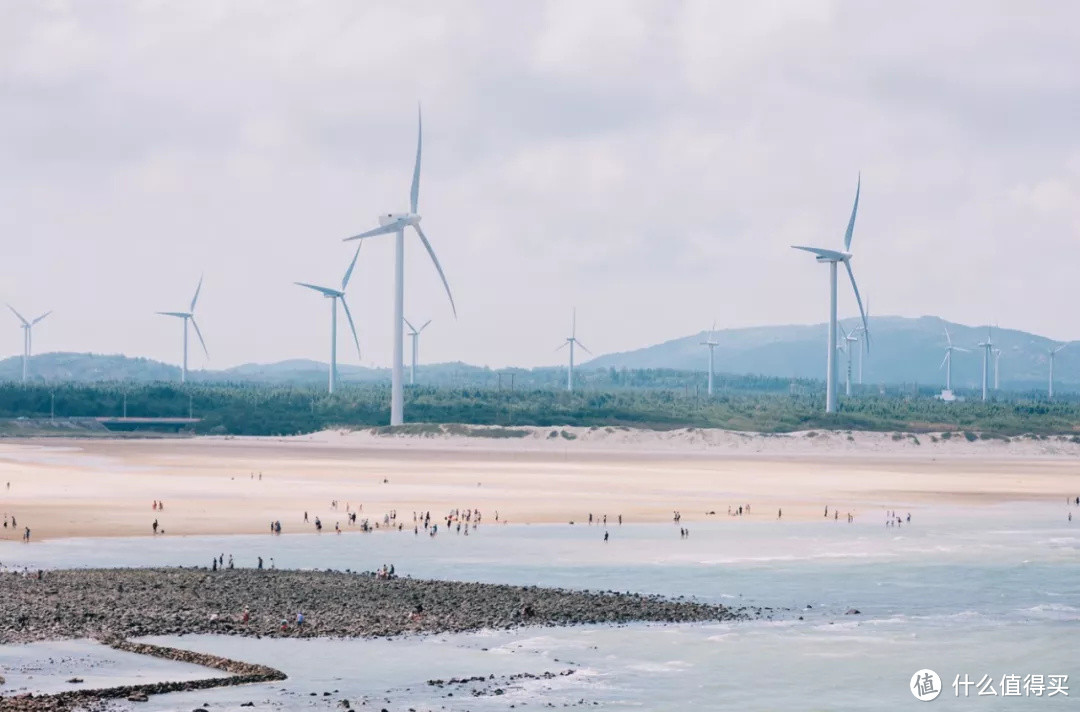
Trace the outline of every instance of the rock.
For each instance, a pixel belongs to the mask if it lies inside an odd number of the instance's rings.
[[[74,677],[69,679],[65,682],[76,684],[84,682],[84,680],[80,678],[76,677]]]
[[[851,608],[846,611],[845,615],[857,615],[861,614],[861,611],[855,608]]]
[[[130,694],[127,698],[127,700],[133,702],[146,702],[150,699],[145,693],[137,692]]]

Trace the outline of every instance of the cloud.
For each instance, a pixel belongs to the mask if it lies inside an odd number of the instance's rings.
[[[371,227],[378,213],[406,208],[414,147],[416,103],[424,102],[425,143],[421,201],[424,223],[453,287],[461,318],[454,322],[436,274],[416,241],[407,245],[407,315],[434,323],[425,335],[424,358],[501,365],[551,363],[575,304],[582,336],[595,352],[620,350],[698,331],[717,318],[722,326],[821,321],[825,316],[825,272],[789,244],[839,245],[860,169],[864,190],[854,245],[856,275],[876,314],[934,314],[971,323],[994,321],[1070,339],[1071,266],[1080,258],[1078,202],[1076,26],[1080,10],[1057,2],[1024,6],[980,2],[883,4],[840,0],[801,2],[439,2],[144,3],[118,0],[101,3],[9,3],[0,7],[0,197],[0,226],[9,268],[0,283],[0,297],[32,311],[57,310],[34,340],[37,348],[131,353],[178,361],[176,326],[151,313],[185,304],[200,273],[207,274],[199,315],[216,366],[297,357],[326,358],[327,316],[293,281],[335,281],[352,255],[341,238]],[[387,238],[365,245],[349,292],[366,358],[385,365],[390,358],[392,248]],[[16,352],[20,334],[12,323],[0,336],[0,349]],[[852,314],[855,302],[844,292],[841,311]]]

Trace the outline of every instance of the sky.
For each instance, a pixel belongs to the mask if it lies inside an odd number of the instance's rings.
[[[823,322],[827,317],[827,268],[790,244],[840,248],[860,170],[863,190],[852,247],[854,272],[873,314],[934,315],[967,324],[997,323],[1063,340],[1078,339],[1080,237],[1080,4],[1058,2],[807,0],[654,0],[492,0],[80,2],[0,0],[0,298],[28,316],[55,311],[34,330],[34,350],[116,353],[180,362],[180,322],[153,312],[186,310],[201,274],[206,277],[195,313],[211,358],[192,348],[192,368],[298,358],[328,359],[330,318],[326,300],[292,282],[338,285],[357,245],[341,239],[376,226],[378,213],[407,210],[420,102],[423,108],[424,146],[419,213],[455,295],[456,321],[437,275],[416,237],[407,235],[405,314],[414,323],[433,319],[421,340],[421,361],[461,361],[495,367],[557,364],[575,305],[578,337],[594,354],[631,349],[717,327]],[[363,348],[359,359],[340,319],[339,362],[386,366],[391,361],[393,237],[365,240],[347,295]],[[21,352],[19,322],[0,316],[0,356]],[[849,285],[840,284],[840,315],[857,313]]]

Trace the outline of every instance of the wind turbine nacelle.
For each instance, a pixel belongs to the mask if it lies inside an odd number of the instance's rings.
[[[380,226],[385,226],[397,223],[410,224],[417,224],[420,220],[420,216],[409,213],[389,213],[378,216]]]

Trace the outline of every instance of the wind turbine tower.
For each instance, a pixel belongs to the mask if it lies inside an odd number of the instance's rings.
[[[844,238],[844,251],[806,246],[792,246],[793,248],[814,254],[818,262],[829,264],[829,291],[830,295],[827,346],[826,403],[826,413],[835,413],[837,400],[836,387],[837,370],[836,355],[837,333],[837,264],[844,263],[862,318],[864,330],[868,333],[868,324],[866,315],[853,273],[850,262],[853,255],[850,251],[861,186],[861,175],[860,175],[853,207]],[[869,339],[866,347],[869,349]]]
[[[448,296],[453,313],[456,319],[456,309],[448,283],[436,255],[420,225],[421,216],[418,212],[418,206],[422,140],[422,123],[418,106],[418,143],[410,196],[409,211],[404,213],[389,213],[378,216],[380,227],[345,239],[350,240],[363,239],[385,234],[395,233],[394,303],[394,318],[391,405],[391,425],[401,425],[403,421],[403,354],[404,320],[403,310],[404,292],[404,237],[406,229],[410,227],[416,232],[439,274]]]
[[[203,278],[201,275],[196,290],[187,312],[156,312],[160,315],[166,315],[183,319],[183,344],[182,365],[181,382],[185,383],[188,370],[188,322],[190,321],[204,350],[205,355],[208,357],[208,352],[201,332],[194,318],[194,310],[201,290],[201,286],[203,282]]]
[[[430,319],[417,329],[407,319],[405,322],[409,329],[409,335],[411,339],[411,357],[410,380],[410,385],[415,384],[416,367],[418,359],[418,344],[420,333],[431,323]]]
[[[843,333],[843,339],[840,343],[839,347],[846,353],[846,369],[845,392],[846,397],[851,397],[852,373],[852,351],[859,340],[855,333],[846,331],[841,324],[840,328]]]
[[[992,341],[991,327],[988,327],[988,336],[986,341],[978,344],[979,347],[983,349],[982,393],[982,401],[986,402],[988,398],[988,392],[989,360],[994,348]]]
[[[995,348],[993,352],[994,358],[994,390],[996,391],[1000,390],[1000,361],[1002,353],[1002,349]]]
[[[9,304],[9,308],[17,317],[20,321],[24,334],[24,348],[22,360],[22,383],[28,382],[28,368],[32,353],[32,328],[51,314],[51,310],[29,321],[25,318]]]
[[[1049,349],[1048,348],[1049,366],[1048,400],[1053,398],[1054,372],[1054,366],[1056,354],[1062,350],[1068,344],[1063,344]]]
[[[342,280],[340,289],[327,288],[307,283],[296,282],[297,286],[302,286],[320,293],[331,301],[331,341],[328,392],[333,393],[335,389],[337,373],[337,304],[339,299],[344,310],[357,349],[358,359],[362,358],[356,330],[345,296],[345,290],[349,282],[359,255],[360,247],[364,243],[359,243],[353,258]]]
[[[573,378],[575,361],[574,356],[575,346],[579,347],[587,353],[591,355],[592,352],[587,349],[576,337],[576,308],[572,313],[572,322],[571,335],[567,337],[564,343],[555,350],[557,351],[569,346],[569,362],[567,384],[567,391],[573,391]]]
[[[708,371],[707,394],[712,397],[714,391],[714,353],[715,347],[719,345],[719,342],[715,340],[715,332],[716,324],[714,320],[713,325],[708,337],[700,345],[708,347]]]

